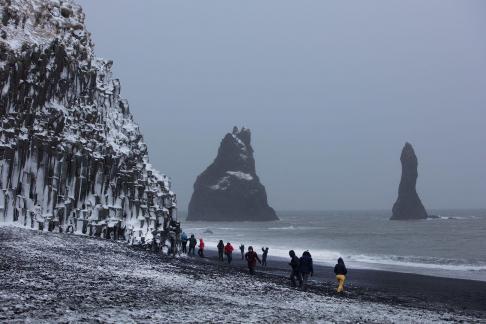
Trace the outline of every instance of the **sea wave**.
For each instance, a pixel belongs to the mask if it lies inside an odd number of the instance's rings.
[[[427,269],[432,269],[454,271],[486,271],[486,264],[482,262],[473,262],[466,260],[449,259],[430,257],[402,256],[390,255],[374,256],[359,254],[361,255],[348,255],[347,259],[352,262],[356,262],[365,264],[380,265],[386,265],[403,267]]]
[[[420,269],[431,269],[453,271],[482,271],[486,272],[486,263],[467,260],[451,259],[431,257],[406,256],[390,255],[373,255],[345,253],[335,250],[325,250],[321,249],[315,250],[309,250],[312,255],[314,262],[324,265],[334,265],[339,257],[342,257],[347,263],[360,268],[382,268],[379,266],[389,266]],[[282,248],[274,248],[270,247],[270,255],[279,257],[288,258],[288,253],[290,249]],[[300,249],[294,249],[297,255],[300,255],[306,250]]]

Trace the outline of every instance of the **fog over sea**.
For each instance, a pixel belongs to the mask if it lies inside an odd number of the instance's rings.
[[[214,248],[220,239],[231,242],[236,249],[242,242],[246,247],[252,245],[260,255],[262,246],[269,246],[269,259],[273,256],[288,257],[288,249],[294,249],[300,256],[307,248],[311,253],[315,262],[326,265],[334,265],[337,258],[342,256],[350,268],[378,269],[402,272],[486,281],[486,209],[479,210],[430,210],[428,214],[441,216],[440,218],[416,221],[389,221],[391,211],[333,211],[299,212],[295,211],[277,212],[280,221],[256,223],[248,222],[185,222],[185,214],[181,214],[182,228],[189,235],[194,232],[197,238],[203,237],[207,247]]]

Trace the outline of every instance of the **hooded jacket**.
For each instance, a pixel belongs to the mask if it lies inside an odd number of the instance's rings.
[[[310,257],[310,253],[306,253],[304,252],[303,256],[299,259],[300,263],[299,272],[306,274],[307,273],[313,273],[313,261],[311,255]]]
[[[347,269],[342,258],[339,258],[337,263],[334,268],[334,273],[337,275],[346,275],[347,273]]]
[[[204,248],[204,243],[203,239],[200,239],[199,246],[199,247],[202,251]]]
[[[220,240],[217,246],[218,250],[219,251],[223,251],[223,250],[225,246],[223,242],[221,241]]]

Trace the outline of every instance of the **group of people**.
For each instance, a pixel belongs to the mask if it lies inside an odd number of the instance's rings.
[[[195,249],[197,245],[197,241],[193,233],[188,239],[186,232],[182,232],[181,237],[182,253],[186,253],[185,254],[194,256],[195,254]],[[197,252],[200,257],[204,257],[204,252],[205,244],[202,238],[200,238],[199,241],[199,247],[198,252]],[[187,251],[187,246],[189,243],[189,248]]]
[[[296,254],[294,250],[289,250],[290,259],[289,266],[291,267],[290,278],[291,287],[297,287],[297,282],[300,289],[306,290],[308,279],[313,276],[314,272],[312,256],[309,251],[304,251],[300,259]],[[254,275],[257,264],[257,261],[263,267],[267,267],[267,259],[269,248],[262,247],[262,260],[254,250],[251,245],[245,254],[245,247],[242,243],[239,247],[241,254],[241,259],[246,260],[250,275]],[[334,272],[339,285],[336,290],[339,294],[344,291],[344,283],[346,279],[347,269],[342,258],[339,258],[334,268]],[[218,260],[224,262],[224,256],[230,265],[233,258],[232,256],[234,249],[230,242],[225,243],[221,240],[217,243],[218,256]],[[193,234],[188,238],[186,233],[182,233],[181,238],[182,248],[182,252],[191,255],[195,256],[195,249],[197,245],[197,240]],[[204,259],[204,249],[205,245],[203,239],[199,238],[199,243],[198,255]],[[187,251],[187,244],[189,244],[189,248]]]
[[[230,242],[227,242],[226,245],[224,244],[223,240],[220,240],[217,246],[218,252],[218,257],[219,261],[224,261],[224,255],[226,256],[228,264],[231,264],[232,260],[232,254],[234,249]]]
[[[299,259],[296,255],[294,250],[290,250],[289,255],[291,259],[289,264],[291,268],[290,279],[292,287],[296,287],[296,280],[299,284],[299,288],[306,289],[307,283],[310,275],[312,277],[314,273],[313,265],[313,261],[311,255],[309,251],[304,251],[301,257]],[[342,258],[338,258],[337,264],[335,265],[334,270],[338,284],[336,291],[340,293],[344,291],[344,284],[346,277],[347,273],[347,269]]]

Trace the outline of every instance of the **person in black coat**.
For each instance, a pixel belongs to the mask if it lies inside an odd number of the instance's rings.
[[[334,272],[336,276],[336,278],[338,282],[337,292],[339,293],[344,292],[344,284],[346,277],[347,273],[347,269],[342,258],[339,258],[337,263],[334,268]]]
[[[224,246],[225,246],[223,241],[221,240],[220,240],[217,246],[218,252],[219,261],[224,261]]]
[[[309,276],[313,276],[313,261],[311,255],[309,251],[305,251],[299,261],[300,262],[299,271],[302,276],[302,281],[301,288],[306,289],[306,287]]]
[[[290,258],[291,256],[291,260],[289,264],[290,265],[292,269],[290,275],[291,285],[292,287],[296,287],[296,278],[299,283],[299,287],[302,286],[302,279],[301,275],[299,271],[300,262],[298,258],[293,250],[290,250],[289,253]]]
[[[197,243],[197,239],[196,241],[195,237],[193,233],[189,239],[189,248],[188,255],[195,255],[195,248]]]
[[[268,247],[264,248],[262,246],[262,253],[263,251],[262,258],[262,266],[265,267],[267,266],[267,257],[269,249]]]

